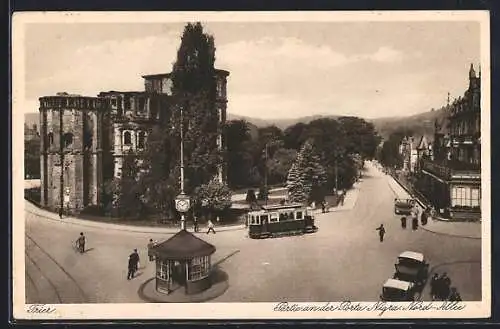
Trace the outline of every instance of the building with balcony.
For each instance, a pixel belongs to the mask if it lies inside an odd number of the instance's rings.
[[[463,95],[448,105],[447,131],[445,132],[442,124],[436,124],[436,130],[432,157],[422,161],[422,170],[418,185],[421,191],[441,214],[455,220],[478,220],[481,216],[481,164],[480,95],[481,91],[480,84],[480,72],[477,76],[472,64],[469,73],[469,86]]]

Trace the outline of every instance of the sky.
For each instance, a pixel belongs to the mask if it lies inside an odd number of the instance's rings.
[[[448,91],[452,98],[462,96],[468,85],[468,73],[471,62],[477,67],[480,59],[480,27],[478,22],[453,21],[443,22],[413,22],[202,22],[206,32],[214,36],[216,48],[216,68],[230,71],[228,82],[228,113],[264,119],[293,118],[311,115],[353,115],[365,118],[387,117],[412,115],[445,105]],[[30,23],[25,30],[25,112],[38,112],[38,97],[64,92],[93,96],[103,90],[143,91],[144,85],[141,75],[170,72],[179,46],[184,23]]]

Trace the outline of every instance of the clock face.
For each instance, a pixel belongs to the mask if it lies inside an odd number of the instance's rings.
[[[177,203],[177,210],[181,212],[186,212],[189,208],[189,200],[178,200]]]

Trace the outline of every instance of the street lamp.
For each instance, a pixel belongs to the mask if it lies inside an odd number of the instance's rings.
[[[185,213],[189,210],[190,206],[190,201],[189,196],[186,195],[184,191],[184,161],[183,157],[184,153],[183,146],[183,108],[181,105],[180,110],[180,168],[180,188],[181,190],[175,201],[176,208],[181,214],[181,230],[186,230],[185,223]]]
[[[64,206],[64,154],[64,150],[63,119],[64,107],[61,105],[59,113],[59,129],[60,163],[60,208],[59,213],[60,217],[62,217]]]

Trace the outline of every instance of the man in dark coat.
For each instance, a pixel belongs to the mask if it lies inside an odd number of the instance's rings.
[[[403,229],[405,229],[407,224],[406,225],[407,220],[406,217],[402,217],[401,220],[401,225]]]
[[[154,239],[150,239],[148,245],[147,244],[148,252],[149,262],[154,261],[154,257],[153,248],[155,245],[155,244],[153,240]]]
[[[417,230],[418,228],[418,219],[417,217],[413,217],[412,220],[412,228],[413,230]]]
[[[438,285],[438,280],[439,278],[437,273],[434,273],[433,277],[431,278],[431,282],[430,284],[431,288],[431,292],[430,292],[432,300],[436,300],[435,299],[437,295]]]
[[[134,252],[129,256],[128,265],[128,272],[127,279],[129,280],[133,278],[138,268],[139,261],[139,254],[137,253],[137,249],[134,249]]]
[[[379,232],[379,236],[380,242],[383,242],[384,237],[385,233],[385,229],[382,223],[376,230],[380,231]]]
[[[421,217],[421,223],[422,225],[426,225],[427,223],[428,211],[430,210],[426,209],[422,212]]]

